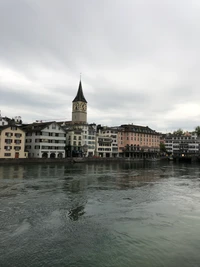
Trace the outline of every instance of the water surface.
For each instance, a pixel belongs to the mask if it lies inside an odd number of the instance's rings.
[[[111,164],[38,165],[0,166],[0,267],[12,266],[16,267],[33,266],[107,267],[144,266],[183,266],[200,266],[200,191],[200,165],[191,164],[155,163],[149,163],[145,165],[141,163],[117,163]]]

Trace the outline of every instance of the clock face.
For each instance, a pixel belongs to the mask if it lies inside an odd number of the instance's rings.
[[[82,105],[82,110],[85,111],[86,111],[86,104],[84,102]]]
[[[75,111],[79,109],[79,103],[74,103],[74,109]]]
[[[86,111],[87,108],[86,103],[74,103],[73,108],[74,111]]]

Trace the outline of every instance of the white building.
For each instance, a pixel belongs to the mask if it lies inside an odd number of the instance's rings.
[[[196,134],[178,135],[167,134],[165,138],[165,145],[166,149],[169,154],[195,154],[199,153],[199,147],[200,141]]]
[[[90,156],[88,157],[94,156],[95,152],[95,148],[96,130],[96,125],[94,124],[81,123],[79,124],[65,124],[63,123],[62,125],[66,132],[66,140],[67,156],[81,157],[85,157]]]
[[[39,123],[35,123],[29,124],[23,127],[23,128],[26,133],[25,148],[27,152],[28,150],[28,155],[29,157],[38,158],[64,158],[65,156],[66,131],[57,123],[55,122],[47,122],[43,123],[41,122]]]
[[[9,124],[8,123],[12,120],[11,119],[7,117],[3,117],[1,114],[1,110],[0,113],[0,126],[4,126]]]
[[[118,145],[118,131],[117,127],[100,127],[102,126],[98,127],[98,131],[96,139],[96,156],[105,157],[117,157],[119,156]]]

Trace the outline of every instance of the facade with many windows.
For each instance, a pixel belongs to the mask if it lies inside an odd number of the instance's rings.
[[[98,126],[97,129],[98,129],[97,133],[96,142],[96,148],[95,155],[99,157],[117,157],[119,156],[118,145],[118,128],[116,127],[109,127],[103,126],[105,127]]]
[[[65,156],[66,134],[65,130],[58,124],[55,122],[48,122],[44,123],[40,122],[39,123],[35,123],[29,124],[23,127],[26,134],[25,147],[28,152],[28,156],[32,158],[64,158]]]
[[[0,126],[0,158],[25,158],[27,157],[27,153],[25,151],[25,132],[21,129],[18,127],[14,125],[6,125],[4,126]]]
[[[198,155],[199,152],[200,140],[197,136],[198,135],[194,134],[187,133],[182,135],[177,135],[169,134],[165,136],[165,147],[168,154],[179,155],[177,156],[192,155]]]
[[[128,125],[121,125],[118,134],[118,139],[119,155],[122,156],[137,158],[137,157],[156,156],[160,149],[160,134],[146,126],[141,126],[130,124],[126,124]]]
[[[66,132],[66,151],[68,158],[69,156],[76,157],[85,157],[90,156],[88,157],[94,156],[95,150],[96,129],[96,124],[79,123],[73,124],[75,123],[67,124],[63,123],[60,125],[62,125]]]

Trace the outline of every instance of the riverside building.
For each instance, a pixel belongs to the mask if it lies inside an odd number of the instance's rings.
[[[118,127],[114,127],[100,126],[101,125],[97,126],[97,133],[96,140],[95,155],[98,157],[117,157],[119,156],[118,145]]]
[[[19,127],[15,125],[8,125],[8,124],[4,126],[0,126],[0,158],[7,158],[5,159],[14,158],[25,158],[27,157],[27,153],[25,151],[25,132]]]
[[[187,133],[182,135],[168,134],[165,137],[165,147],[168,154],[172,154],[175,156],[186,156],[188,155],[193,156],[197,156],[199,153],[200,144],[200,140],[197,134],[196,134]]]
[[[25,148],[27,152],[28,150],[28,156],[31,158],[64,158],[65,156],[66,131],[57,123],[55,122],[34,122],[36,123],[29,124],[23,127],[23,128],[26,133]]]
[[[118,141],[119,155],[120,157],[139,158],[147,158],[156,157],[158,154],[160,150],[160,134],[154,130],[151,129],[147,126],[141,126],[130,124],[124,124],[126,125],[121,125],[118,134]]]

